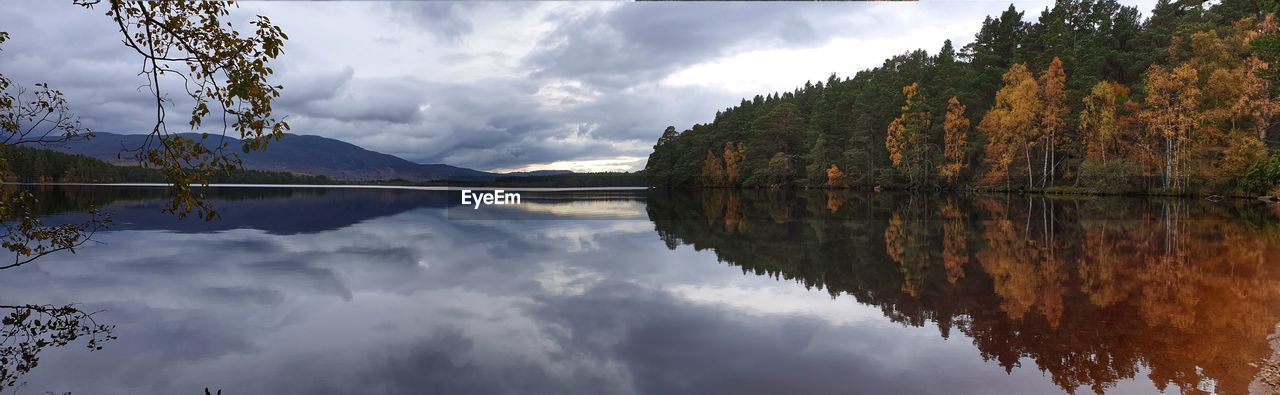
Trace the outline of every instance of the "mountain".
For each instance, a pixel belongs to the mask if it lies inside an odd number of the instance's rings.
[[[524,171],[503,173],[499,176],[508,177],[523,177],[546,176],[569,174],[573,174],[575,172],[568,170],[535,170],[533,171]]]
[[[403,179],[413,181],[448,180],[457,181],[491,181],[504,174],[493,173],[442,164],[419,164],[391,155],[368,150],[343,141],[317,136],[287,134],[282,140],[270,142],[266,150],[241,155],[245,168],[249,169],[325,176],[340,180],[376,180]],[[130,135],[98,132],[92,140],[71,142],[69,146],[53,148],[59,151],[89,156],[115,164],[136,165],[137,161],[125,149],[140,147],[144,144],[147,135]],[[240,146],[239,140],[228,137],[232,148]],[[210,137],[210,141],[217,141],[218,137]]]

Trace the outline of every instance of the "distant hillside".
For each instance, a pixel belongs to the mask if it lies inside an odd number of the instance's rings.
[[[503,173],[499,176],[506,177],[521,177],[544,176],[549,176],[571,174],[576,174],[572,171],[568,170],[536,170],[532,171],[526,171]]]
[[[167,182],[162,172],[156,169],[133,166],[118,166],[84,155],[70,154],[44,149],[12,146],[0,151],[0,159],[5,162],[5,171],[0,174],[0,178],[7,182],[40,183],[125,183],[129,182],[162,183]],[[328,177],[256,170],[237,170],[229,173],[220,173],[210,179],[210,183],[281,184],[331,184],[335,182]]]
[[[486,172],[442,164],[420,164],[408,161],[392,155],[375,152],[338,140],[317,136],[288,134],[283,140],[271,142],[266,150],[241,155],[246,169],[293,173],[328,177],[337,180],[376,180],[399,179],[414,181],[448,180],[465,181],[491,181],[501,174]],[[133,165],[138,164],[129,152],[123,152],[125,148],[135,148],[143,145],[146,135],[128,135],[98,132],[92,140],[72,142],[69,147],[57,147],[59,151],[83,155],[122,165]],[[237,139],[229,138],[232,147],[240,146]]]
[[[287,172],[247,169],[217,174],[209,180],[215,184],[267,184],[350,185],[471,186],[548,187],[566,188],[575,187],[640,187],[646,185],[643,173],[575,173],[567,171],[543,171],[508,173],[486,180],[452,180],[412,181],[404,179],[387,179],[337,180],[321,175],[309,175]],[[0,151],[0,161],[5,162],[5,171],[0,172],[0,180],[7,182],[38,183],[168,183],[163,174],[159,169],[117,165],[84,155],[66,153],[45,149],[12,146]]]

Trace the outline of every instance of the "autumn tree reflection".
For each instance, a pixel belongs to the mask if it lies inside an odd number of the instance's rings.
[[[879,307],[888,319],[910,325],[936,324],[944,337],[957,330],[976,344],[982,357],[1011,371],[1030,359],[1064,390],[1103,392],[1121,380],[1144,377],[1163,390],[1189,392],[1245,393],[1273,352],[1268,341],[1280,319],[1280,233],[1280,223],[1270,207],[1252,202],[1207,202],[1176,200],[1053,198],[1019,196],[959,197],[821,192],[785,194],[749,191],[719,191],[712,195],[671,196],[649,199],[649,213],[660,236],[672,247],[683,244],[713,251],[721,260],[749,272],[797,282]]]
[[[0,322],[0,388],[16,387],[20,376],[29,372],[39,364],[41,350],[69,345],[78,340],[84,340],[84,346],[90,350],[100,350],[103,342],[115,339],[113,333],[114,325],[99,324],[94,318],[94,312],[86,312],[73,305],[60,306],[48,305],[0,305],[0,309],[7,311]]]

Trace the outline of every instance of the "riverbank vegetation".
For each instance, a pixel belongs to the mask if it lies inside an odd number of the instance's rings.
[[[1271,193],[1280,182],[1280,139],[1273,123],[1280,108],[1274,63],[1280,59],[1280,31],[1272,9],[1252,0],[1225,0],[1209,5],[1161,0],[1145,20],[1137,9],[1109,0],[1060,0],[1032,22],[1024,22],[1024,12],[1011,6],[999,16],[987,18],[972,42],[957,50],[948,39],[934,55],[920,49],[892,57],[879,66],[841,79],[834,74],[825,81],[808,82],[793,91],[756,96],[717,113],[713,121],[681,132],[669,126],[657,142],[645,168],[650,185],[672,187],[790,187],[1006,190],[1060,192],[1185,194],[1218,193],[1259,195]]]

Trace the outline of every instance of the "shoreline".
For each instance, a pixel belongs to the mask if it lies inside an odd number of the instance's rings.
[[[769,187],[752,188],[730,187],[700,187],[687,188],[671,187],[651,187],[651,189],[724,190],[784,190],[807,191],[825,191],[832,192],[841,191],[877,193],[888,192],[922,194],[953,193],[1030,195],[1056,196],[1120,197],[1143,198],[1166,198],[1199,199],[1214,201],[1230,199],[1237,200],[1249,200],[1270,203],[1280,203],[1280,196],[1262,195],[1258,196],[1244,195],[1232,192],[1212,193],[1167,193],[1145,192],[1102,192],[1083,190],[1047,190],[1039,189],[1029,190],[977,187],[945,188],[916,190],[897,188],[886,188],[882,187],[868,188],[861,187],[851,188],[807,187],[808,186],[775,188]]]
[[[1144,192],[1114,193],[1079,190],[1010,190],[999,188],[968,187],[951,189],[914,190],[895,188],[834,188],[812,187],[766,188],[706,187],[679,188],[663,187],[513,187],[486,185],[478,186],[420,185],[358,184],[274,184],[210,183],[207,188],[325,188],[346,189],[379,189],[433,191],[469,190],[490,191],[501,189],[507,191],[546,192],[605,191],[638,191],[654,189],[683,190],[737,190],[742,191],[761,190],[826,191],[868,192],[875,193],[885,192],[930,194],[945,193],[1001,194],[1061,196],[1203,199],[1212,201],[1227,200],[1245,200],[1269,203],[1280,203],[1280,197],[1266,195],[1260,196],[1251,196],[1232,193],[1215,194],[1193,193],[1154,193]],[[38,183],[11,182],[4,184],[30,186],[88,186],[161,188],[170,186],[164,183],[70,183],[66,182]],[[202,185],[193,185],[192,188],[206,188]]]
[[[421,186],[399,185],[357,184],[216,184],[210,183],[207,188],[332,188],[353,189],[385,189],[408,190],[437,191],[464,190],[492,190],[542,192],[603,191],[624,191],[645,190],[649,187],[515,187],[493,186]],[[168,187],[170,184],[160,183],[5,183],[11,185],[42,186],[96,186],[119,187]],[[193,188],[206,188],[206,186],[200,185],[192,185]]]

